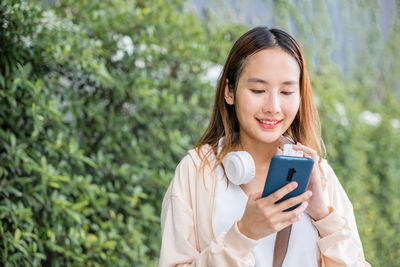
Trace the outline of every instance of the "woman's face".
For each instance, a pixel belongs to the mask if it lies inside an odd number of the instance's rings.
[[[296,60],[282,49],[278,48],[272,48],[259,51],[248,58],[245,66],[239,79],[236,94],[226,86],[225,91],[225,97],[227,104],[234,105],[240,126],[240,139],[243,144],[260,144],[273,143],[289,128],[295,117],[299,108],[300,102],[300,87],[299,83],[300,73],[300,69]]]

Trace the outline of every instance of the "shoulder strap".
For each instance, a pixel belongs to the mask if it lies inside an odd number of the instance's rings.
[[[290,235],[292,227],[292,225],[288,226],[277,233],[275,243],[273,259],[273,267],[281,267],[287,252]]]

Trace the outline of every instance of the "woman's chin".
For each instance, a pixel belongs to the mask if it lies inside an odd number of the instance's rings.
[[[276,131],[265,133],[267,132],[262,132],[254,133],[256,132],[251,133],[247,133],[243,131],[242,131],[240,135],[241,141],[243,143],[251,144],[251,143],[259,145],[269,145],[278,143],[281,137],[282,136],[281,131]]]
[[[260,143],[267,144],[277,144],[275,143],[279,142],[281,135],[279,134],[275,135],[267,136],[264,136],[259,139]]]

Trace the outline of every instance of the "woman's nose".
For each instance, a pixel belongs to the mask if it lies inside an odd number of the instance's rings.
[[[275,93],[269,93],[271,94],[266,94],[265,97],[264,103],[263,112],[268,113],[277,113],[281,112],[281,108],[279,96]]]

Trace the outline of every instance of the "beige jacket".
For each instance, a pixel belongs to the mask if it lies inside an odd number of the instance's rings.
[[[218,179],[216,172],[212,172],[210,168],[206,167],[203,172],[199,171],[201,160],[195,150],[190,150],[177,167],[173,178],[163,200],[161,217],[162,239],[159,266],[216,266],[220,267],[229,266],[255,266],[255,261],[251,250],[257,245],[258,241],[248,238],[239,232],[236,222],[228,232],[215,236],[213,230],[214,197]],[[365,261],[362,246],[358,233],[352,205],[333,171],[325,160],[321,165],[325,174],[325,192],[334,211],[324,218],[313,223],[320,235],[326,237],[318,239],[318,244],[321,252],[322,266],[371,266]],[[202,152],[206,152],[209,146],[204,146]]]

